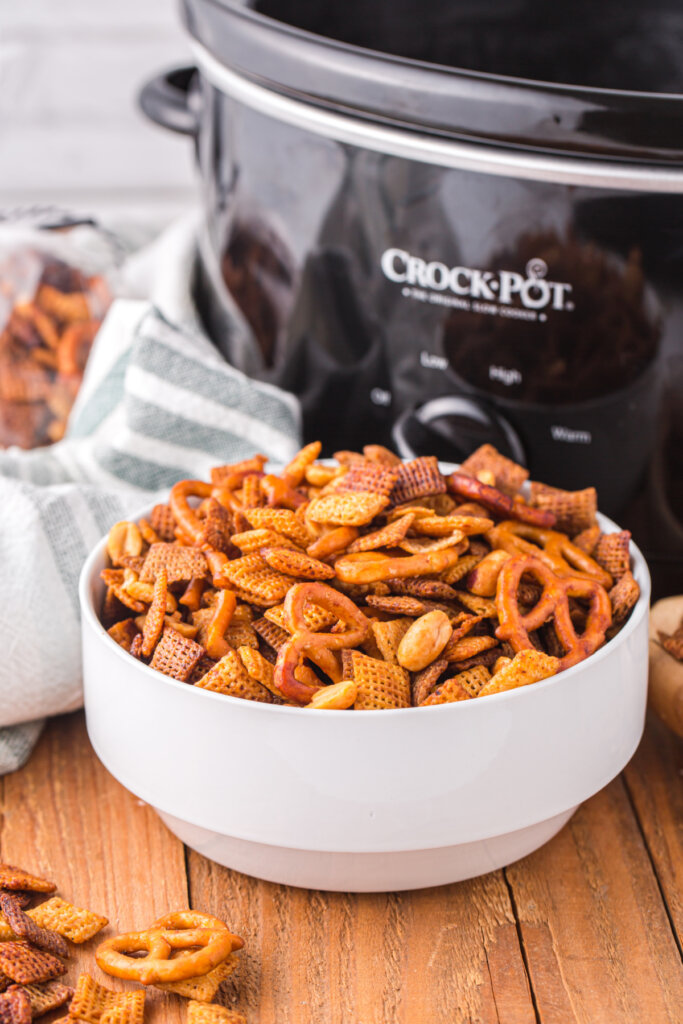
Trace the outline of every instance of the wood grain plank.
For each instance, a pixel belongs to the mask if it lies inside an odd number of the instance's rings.
[[[228,986],[224,1002],[247,1013],[250,1024],[416,1024],[423,1021],[433,1024],[534,1024],[535,1017],[507,888],[500,871],[459,885],[399,894],[334,894],[281,887],[257,881],[213,864],[191,851],[188,861],[192,904],[209,906],[244,936],[246,947],[240,971]]]
[[[632,1024],[642,1022],[661,1024],[678,1022],[683,998],[683,980],[678,952],[648,855],[621,779],[616,780],[581,807],[567,826],[545,847],[506,870],[519,918],[532,983],[543,1024]]]
[[[679,944],[683,946],[683,741],[652,715],[645,734],[636,754],[625,770],[624,776],[628,791],[642,830]]]
[[[121,787],[98,762],[87,738],[82,713],[77,713],[51,721],[25,769],[4,777],[0,837],[0,859],[29,868],[55,881],[62,898],[107,916],[112,924],[102,935],[144,928],[162,913],[188,906],[184,850],[152,810]],[[131,988],[130,984],[105,976],[93,962],[97,938],[73,950],[66,981],[73,983],[80,970],[88,970],[98,981],[115,989]],[[149,990],[146,1021],[150,1024],[180,1024],[186,1015],[180,999]]]

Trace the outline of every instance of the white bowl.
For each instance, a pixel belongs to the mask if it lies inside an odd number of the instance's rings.
[[[90,554],[79,581],[83,624],[83,670],[88,734],[99,759],[126,788],[153,806],[181,841],[218,863],[269,881],[317,889],[343,891],[391,891],[445,884],[489,872],[531,853],[558,832],[579,805],[615,777],[630,759],[642,735],[647,691],[649,574],[641,552],[632,544],[633,573],[641,588],[641,597],[623,631],[588,659],[555,677],[512,691],[451,705],[373,712],[319,711],[261,704],[217,694],[172,680],[131,657],[108,636],[97,617],[104,589],[98,576],[106,561],[104,539]],[[602,516],[602,528],[619,529]]]

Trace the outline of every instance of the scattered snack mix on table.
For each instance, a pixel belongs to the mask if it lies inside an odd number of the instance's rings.
[[[336,466],[318,460],[322,446],[316,441],[303,448],[278,476],[268,472],[264,455],[213,469],[210,482],[185,480],[172,487],[168,503],[156,506],[147,520],[115,524],[108,536],[102,621],[113,640],[133,656],[178,681],[221,694],[264,703],[335,710],[397,709],[477,699],[543,680],[588,658],[622,627],[640,594],[630,570],[629,531],[603,533],[597,521],[597,496],[594,488],[571,492],[527,480],[527,471],[485,444],[455,472],[443,474],[435,457],[423,456],[406,463],[384,447],[369,444],[362,452],[336,452]]]
[[[23,913],[33,898],[55,892],[55,884],[9,864],[0,865],[0,1024],[23,1024],[70,1003],[64,1022],[82,1021],[91,1024],[144,1024],[145,988],[117,993],[96,982],[88,972],[81,972],[74,989],[54,979],[66,973],[70,951],[65,937],[74,943],[84,943],[109,923],[107,918],[73,906],[55,895]],[[111,975],[153,986],[188,1000],[188,1020],[245,1022],[243,1015],[223,1007],[209,1007],[223,981],[232,974],[238,963],[235,952],[244,946],[243,940],[230,932],[225,922],[212,915],[188,909],[169,913],[154,921],[145,931],[119,935],[103,941],[94,954],[99,967]]]

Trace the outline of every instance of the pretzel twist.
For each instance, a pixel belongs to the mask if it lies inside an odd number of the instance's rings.
[[[562,671],[589,656],[604,643],[606,631],[612,620],[610,599],[605,589],[597,580],[575,576],[557,576],[546,563],[533,556],[517,555],[505,562],[498,577],[496,599],[499,621],[496,635],[499,639],[508,641],[516,652],[534,647],[528,634],[553,618],[558,638],[566,652],[559,660],[558,671]],[[543,588],[539,602],[526,614],[521,614],[517,597],[517,590],[523,575],[532,576]],[[569,597],[590,600],[585,630],[579,637],[570,618]]]
[[[347,648],[357,647],[369,634],[370,622],[359,608],[344,594],[320,582],[309,582],[296,585],[290,588],[284,603],[284,614],[286,626],[293,634],[280,650],[275,668],[274,680],[277,687],[285,696],[306,705],[321,687],[311,687],[294,676],[302,656],[307,656],[321,667],[332,658],[336,669],[336,660],[331,652]],[[343,632],[312,632],[308,629],[304,615],[307,606],[313,604],[334,615],[349,628]],[[329,673],[334,680],[339,670]]]
[[[562,533],[510,520],[506,520],[486,532],[486,538],[494,549],[501,549],[512,554],[521,554],[537,558],[544,563],[558,575],[570,575],[589,578],[598,582],[607,588],[612,586],[612,577],[592,558]]]

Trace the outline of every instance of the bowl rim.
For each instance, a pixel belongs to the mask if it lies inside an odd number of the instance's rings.
[[[610,656],[636,631],[642,620],[649,612],[651,581],[646,561],[638,546],[631,540],[629,545],[633,574],[640,587],[640,596],[626,624],[619,633],[587,658],[563,671],[533,684],[490,695],[483,701],[454,702],[424,707],[372,709],[386,715],[406,717],[407,713],[455,714],[454,708],[487,706],[489,701],[503,702],[528,699],[533,695],[549,688],[564,685],[589,665],[594,666]],[[83,619],[82,628],[87,624],[125,663],[130,670],[139,671],[159,682],[162,678],[166,684],[187,691],[188,684],[172,678],[135,659],[109,636],[101,622],[94,606],[93,597],[98,581],[96,573],[104,559],[107,534],[97,542],[90,552],[81,570],[79,581],[79,596]],[[307,715],[319,719],[318,709],[271,704],[255,701],[246,701],[250,708],[258,707],[264,713]],[[244,699],[191,686],[198,699],[217,701],[224,706],[236,708],[245,706]],[[333,715],[347,721],[365,720],[366,716],[349,715],[348,710],[327,710],[326,715]],[[598,523],[602,528],[609,527],[618,532],[621,528],[609,518],[598,512]],[[152,506],[148,504],[130,517],[133,521],[149,516]],[[371,715],[369,720],[374,722],[375,716]]]

